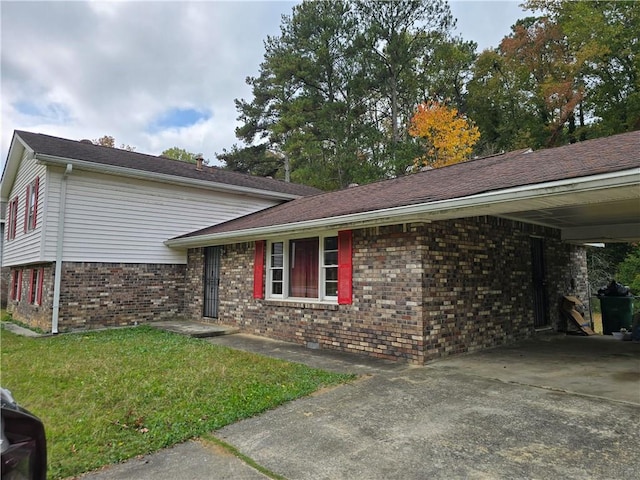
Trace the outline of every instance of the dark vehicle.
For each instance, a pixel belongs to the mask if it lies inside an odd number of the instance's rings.
[[[0,403],[1,411],[0,434],[1,480],[45,480],[47,464],[46,441],[44,426],[41,420],[17,404],[8,390],[0,388]]]

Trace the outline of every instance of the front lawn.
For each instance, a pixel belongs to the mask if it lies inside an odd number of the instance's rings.
[[[309,394],[319,388],[348,381],[352,376],[329,373],[304,366],[213,345],[207,342],[161,331],[148,326],[41,338],[25,338],[2,330],[1,381],[19,403],[44,421],[47,437],[50,478],[63,478],[160,449],[206,433],[243,418],[252,416],[290,400]]]

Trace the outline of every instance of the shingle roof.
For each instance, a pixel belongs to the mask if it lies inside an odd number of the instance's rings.
[[[194,164],[179,161],[167,158],[96,145],[80,141],[70,140],[42,134],[16,130],[15,132],[35,153],[91,162],[95,164],[120,167],[147,172],[231,185],[253,189],[303,196],[317,193],[321,190],[308,186],[234,172],[215,167],[204,166],[201,171],[196,169]]]
[[[522,150],[473,160],[462,163],[356,187],[304,197],[239,218],[178,237],[183,238],[301,222],[443,200],[448,200],[498,190],[619,171],[640,167],[640,131],[617,135],[539,151]]]

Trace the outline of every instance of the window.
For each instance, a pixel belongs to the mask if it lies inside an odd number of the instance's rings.
[[[326,236],[294,239],[270,242],[267,259],[267,296],[273,298],[297,298],[336,301],[338,293],[338,236]]]
[[[7,240],[11,240],[15,238],[16,233],[17,221],[18,201],[18,197],[15,197],[10,203],[9,201],[7,219],[8,217],[7,232]]]
[[[40,269],[31,269],[29,296],[29,303],[36,305],[40,305],[42,300],[43,273],[45,273],[41,267]]]
[[[13,270],[12,274],[11,283],[11,300],[19,301],[21,296],[22,278],[22,270]]]
[[[271,280],[271,293],[274,295],[282,295],[284,278],[283,272],[284,264],[284,246],[283,242],[272,242],[271,247],[269,269],[269,277]]]
[[[324,258],[323,267],[324,273],[325,291],[327,296],[337,297],[338,287],[338,237],[326,237],[324,240]]]
[[[27,232],[35,229],[37,218],[37,211],[39,188],[39,177],[36,177],[36,179],[26,186],[25,206],[25,214],[24,231]]]
[[[318,276],[319,238],[304,238],[306,239],[289,240],[289,297],[312,298],[318,298],[318,287],[319,281]]]

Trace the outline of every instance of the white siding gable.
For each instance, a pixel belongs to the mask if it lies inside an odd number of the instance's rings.
[[[45,214],[45,193],[47,185],[46,172],[46,167],[38,164],[25,149],[24,154],[9,196],[9,202],[17,197],[18,201],[17,221],[15,239],[6,241],[6,224],[5,228],[5,242],[3,254],[3,266],[34,263],[42,261],[42,236]],[[39,189],[36,224],[35,229],[25,232],[26,187],[39,176]]]

